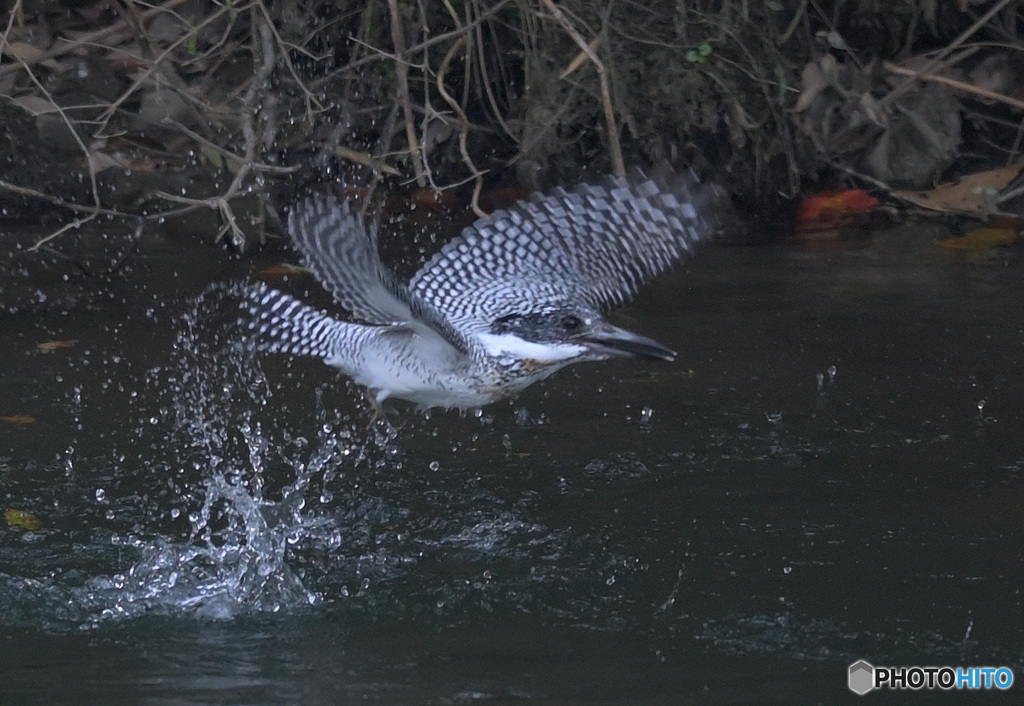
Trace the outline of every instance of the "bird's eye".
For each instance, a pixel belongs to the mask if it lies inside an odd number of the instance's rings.
[[[570,332],[578,330],[583,323],[580,318],[574,315],[567,315],[561,319],[561,325],[564,330]]]

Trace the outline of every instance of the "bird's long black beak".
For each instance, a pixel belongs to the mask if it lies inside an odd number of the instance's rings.
[[[596,354],[609,357],[621,357],[645,359],[656,359],[670,361],[675,360],[676,355],[674,351],[651,339],[606,323],[603,323],[598,327],[574,337],[575,341],[587,347]]]

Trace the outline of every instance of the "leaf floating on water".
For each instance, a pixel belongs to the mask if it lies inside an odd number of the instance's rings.
[[[8,525],[14,528],[26,530],[36,530],[42,525],[37,516],[29,512],[9,508],[4,510],[4,517]]]
[[[31,424],[36,422],[36,418],[26,415],[7,415],[5,416],[0,416],[0,421],[12,424],[24,425]]]
[[[79,343],[79,339],[67,339],[65,340],[53,340],[38,344],[37,349],[42,352],[47,353],[60,349],[65,349],[74,347]]]
[[[946,248],[971,252],[976,252],[1013,244],[1019,237],[1019,233],[1015,230],[1007,228],[992,228],[984,227],[972,230],[959,237],[937,242],[938,245]]]
[[[994,169],[965,176],[957,181],[940,185],[929,191],[894,191],[894,195],[921,207],[933,210],[961,212],[982,212],[989,208],[997,196],[1021,171],[1024,161],[1015,165]]]

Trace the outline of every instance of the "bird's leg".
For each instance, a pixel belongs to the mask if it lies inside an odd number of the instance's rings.
[[[367,399],[373,412],[369,422],[366,428],[368,430],[372,428],[378,419],[384,418],[386,422],[386,418],[383,407],[377,399],[376,395],[372,389],[366,389],[365,391]]]
[[[384,416],[384,407],[377,401],[377,397],[372,389],[367,389],[367,400],[370,404],[370,407],[374,412],[370,419],[370,423],[366,425],[368,431],[373,428],[377,421],[379,419]]]
[[[386,411],[381,403],[371,390],[367,390],[367,397],[370,403],[373,413],[369,422],[366,427],[366,431],[374,430],[378,444],[389,443],[394,439],[398,431],[388,418]],[[383,421],[383,429],[375,426],[378,420]]]

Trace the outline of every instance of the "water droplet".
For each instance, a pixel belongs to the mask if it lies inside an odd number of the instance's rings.
[[[177,519],[180,515],[180,509],[176,508],[172,508],[169,513],[172,519]]]
[[[105,495],[105,490],[102,488],[98,488],[95,492],[96,501],[101,503],[105,501],[106,496]]]
[[[643,424],[649,424],[653,416],[654,412],[653,408],[647,406],[642,407],[640,422]]]
[[[440,465],[438,461],[431,461],[428,466],[430,470],[435,472],[439,470],[440,469]]]
[[[788,574],[792,573],[792,568],[791,566],[787,566],[783,568],[783,573],[788,575]]]

